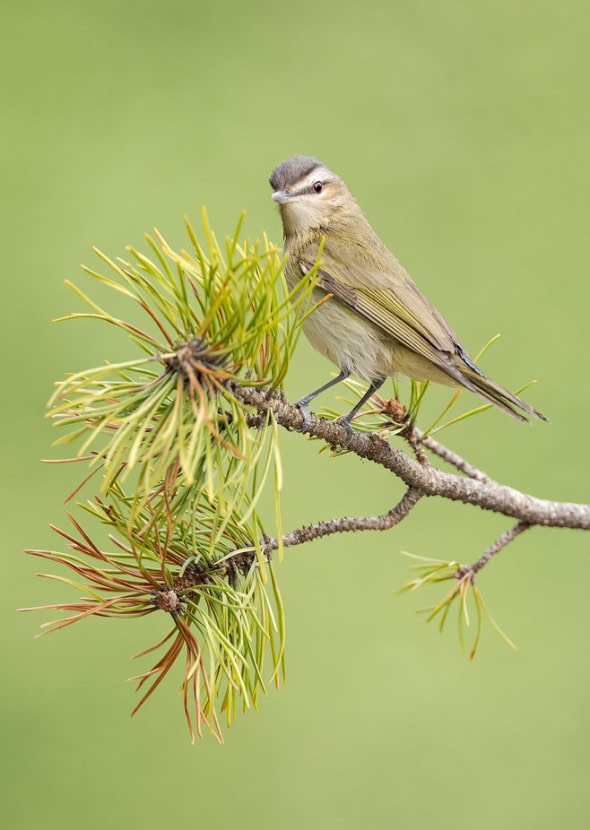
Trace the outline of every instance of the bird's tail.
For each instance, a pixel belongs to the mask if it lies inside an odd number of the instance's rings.
[[[519,410],[542,420],[548,420],[544,415],[526,402],[482,373],[474,366],[468,364],[461,367],[460,371],[463,379],[463,385],[489,402],[521,421],[528,420]]]

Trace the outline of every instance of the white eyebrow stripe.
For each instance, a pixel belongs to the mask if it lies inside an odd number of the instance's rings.
[[[319,181],[324,182],[333,177],[331,171],[324,167],[320,167],[315,169],[303,179],[300,180],[296,185],[295,191],[299,193],[310,189],[315,182]]]

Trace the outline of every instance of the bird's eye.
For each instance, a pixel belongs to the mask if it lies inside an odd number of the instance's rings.
[[[313,191],[318,194],[322,192],[323,187],[323,183],[320,181],[316,181],[312,186]]]

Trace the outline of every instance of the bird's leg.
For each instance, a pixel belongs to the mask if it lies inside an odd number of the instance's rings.
[[[309,422],[309,403],[323,392],[348,378],[351,374],[349,370],[342,369],[338,376],[332,379],[317,389],[297,401],[294,405],[299,408],[304,420],[300,431],[304,431]]]
[[[351,421],[362,407],[383,384],[386,378],[379,378],[372,381],[366,392],[358,402],[348,414],[339,420],[339,423],[345,427],[350,432],[354,431],[351,425]]]

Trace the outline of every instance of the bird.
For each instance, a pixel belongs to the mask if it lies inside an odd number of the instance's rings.
[[[351,422],[367,400],[376,393],[388,377],[401,374],[417,381],[430,381],[449,386],[464,387],[520,421],[528,421],[525,414],[547,421],[546,417],[528,403],[484,374],[468,355],[460,340],[437,309],[421,292],[403,267],[373,229],[342,178],[315,157],[294,155],[276,166],[269,179],[272,190],[271,198],[278,205],[283,228],[286,258],[285,277],[290,291],[308,274],[316,280],[312,295],[312,303],[323,301],[303,322],[303,331],[313,347],[338,367],[338,375],[295,402],[304,417],[304,427],[309,421],[309,405],[317,396],[353,375],[368,383],[367,391],[340,423],[352,432]]]

